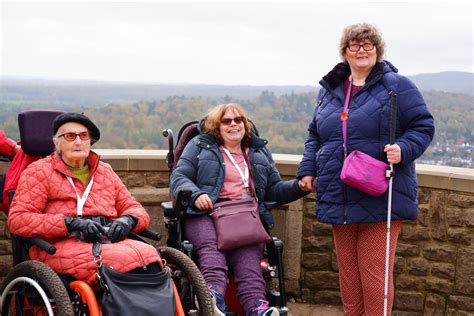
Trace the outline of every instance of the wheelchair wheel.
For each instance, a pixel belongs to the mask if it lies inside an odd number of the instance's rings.
[[[178,290],[183,307],[185,311],[186,315],[198,315],[205,316],[214,315],[214,311],[213,307],[212,298],[206,283],[200,271],[193,261],[181,251],[170,247],[159,247],[157,249],[162,259],[166,260],[167,264],[173,271],[172,276]]]
[[[13,271],[7,275],[1,288],[0,307],[1,315],[57,315],[74,316],[73,309],[67,290],[58,275],[50,268],[41,262],[35,261],[24,261],[14,267]]]

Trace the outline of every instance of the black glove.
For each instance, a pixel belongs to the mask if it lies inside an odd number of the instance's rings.
[[[100,242],[101,234],[105,234],[106,232],[105,230],[100,224],[89,219],[84,219],[76,217],[65,217],[65,223],[69,233],[73,234],[76,230],[79,234],[78,238],[86,242],[91,243],[96,242]]]
[[[125,239],[133,228],[137,225],[138,220],[135,216],[131,215],[124,215],[115,220],[111,223],[107,233],[107,235],[112,243],[120,241]]]

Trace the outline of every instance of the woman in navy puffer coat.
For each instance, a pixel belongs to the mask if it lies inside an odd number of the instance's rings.
[[[298,175],[309,189],[317,189],[317,217],[321,222],[332,224],[339,266],[341,292],[345,313],[352,315],[381,315],[383,306],[386,227],[388,192],[378,197],[374,197],[343,184],[340,179],[344,158],[341,115],[349,86],[352,85],[347,118],[347,154],[359,150],[379,160],[394,164],[391,242],[390,273],[392,277],[394,252],[402,220],[415,220],[418,214],[417,197],[417,180],[414,161],[428,148],[434,134],[433,118],[428,110],[420,92],[410,80],[398,74],[395,66],[383,60],[384,42],[375,26],[363,23],[345,28],[340,44],[340,52],[343,62],[337,65],[320,81],[321,89],[313,119],[308,128],[309,133],[303,158],[298,170]],[[395,144],[389,146],[390,122],[390,91],[396,92],[398,99],[398,108]],[[390,280],[389,308],[393,299],[393,285]]]

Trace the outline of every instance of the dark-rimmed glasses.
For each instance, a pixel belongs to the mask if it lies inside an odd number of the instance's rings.
[[[233,121],[237,124],[241,124],[245,119],[243,117],[239,116],[238,117],[230,118],[222,118],[220,121],[222,125],[226,125],[227,126],[232,124],[232,120]]]
[[[362,44],[355,43],[349,44],[348,47],[349,51],[353,52],[357,52],[359,51],[361,47],[366,51],[370,51],[374,49],[374,44],[372,43],[366,42]]]
[[[89,140],[90,139],[90,135],[88,131],[86,131],[79,133],[69,132],[56,136],[59,137],[64,137],[65,140],[69,142],[72,142],[76,140],[77,136],[83,141]]]

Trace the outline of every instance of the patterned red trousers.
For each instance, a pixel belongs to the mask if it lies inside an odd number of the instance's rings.
[[[374,316],[383,315],[385,262],[387,229],[385,221],[377,223],[333,225],[333,229],[339,272],[339,279],[344,312],[345,315],[367,315]],[[388,293],[388,315],[391,314],[394,293],[393,280],[393,271],[394,259],[397,241],[402,221],[392,221],[390,232],[389,282]]]

